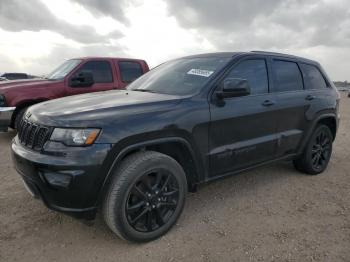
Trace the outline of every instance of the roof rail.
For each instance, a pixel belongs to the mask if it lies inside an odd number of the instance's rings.
[[[294,56],[292,55],[291,55],[283,53],[276,52],[264,51],[254,50],[249,52],[256,53],[266,54],[277,55],[290,56]]]

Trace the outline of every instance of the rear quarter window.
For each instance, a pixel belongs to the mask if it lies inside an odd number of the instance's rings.
[[[301,64],[300,66],[302,71],[305,85],[306,90],[307,89],[323,89],[328,87],[327,83],[325,79],[318,68],[312,65],[305,64]]]
[[[296,62],[278,60],[274,60],[273,63],[273,71],[274,91],[277,92],[283,92],[290,91],[303,90],[303,82],[300,70]]]

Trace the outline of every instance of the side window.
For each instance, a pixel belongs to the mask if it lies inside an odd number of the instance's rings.
[[[274,87],[274,91],[279,92],[292,91],[299,90],[303,90],[303,83],[301,74],[298,65],[294,62],[275,60],[273,63],[273,71]]]
[[[86,63],[78,70],[79,71],[75,74],[77,75],[82,72],[91,72],[93,75],[95,84],[96,83],[112,83],[113,81],[112,71],[110,63],[107,61],[90,61]]]
[[[301,64],[301,67],[304,79],[306,89],[322,89],[327,87],[327,84],[324,78],[318,68],[314,66],[305,64]]]
[[[267,72],[266,63],[264,59],[252,59],[250,60],[246,60],[240,63],[234,67],[226,77],[229,78],[237,78],[244,79],[248,81],[251,89],[251,94],[259,94],[268,93],[268,77]]]
[[[119,66],[121,77],[122,82],[129,83],[133,81],[143,74],[143,72],[142,68],[140,64],[136,62],[126,61],[122,61],[118,63],[119,65]]]

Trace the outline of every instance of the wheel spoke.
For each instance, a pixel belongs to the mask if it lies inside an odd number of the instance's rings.
[[[180,191],[178,189],[174,189],[174,190],[166,192],[165,191],[162,195],[166,197],[172,196]]]
[[[136,194],[136,195],[142,199],[146,199],[147,198],[145,193],[136,185],[134,185],[132,192]]]
[[[130,222],[132,225],[135,225],[148,211],[149,210],[145,208],[139,215]]]
[[[157,190],[155,189],[159,188],[163,175],[161,172],[157,172],[156,174],[156,178],[155,183],[152,187],[153,190]]]
[[[166,179],[163,185],[162,186],[161,191],[165,191],[164,190],[167,186],[170,180],[170,175],[167,175]]]
[[[155,210],[156,217],[155,215],[156,221],[159,227],[162,227],[160,226],[164,225],[164,220],[162,216],[161,211],[158,209]]]
[[[127,208],[128,212],[130,212],[137,211],[137,210],[145,205],[145,201],[143,200],[137,203],[132,205],[133,206],[128,206]]]
[[[152,231],[152,211],[149,211],[147,214],[147,220],[146,225],[147,229],[149,232]]]

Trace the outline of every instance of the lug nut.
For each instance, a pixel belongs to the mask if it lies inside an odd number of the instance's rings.
[[[146,205],[147,206],[151,205],[147,202]]]
[[[153,210],[155,207],[155,205],[152,205]]]

